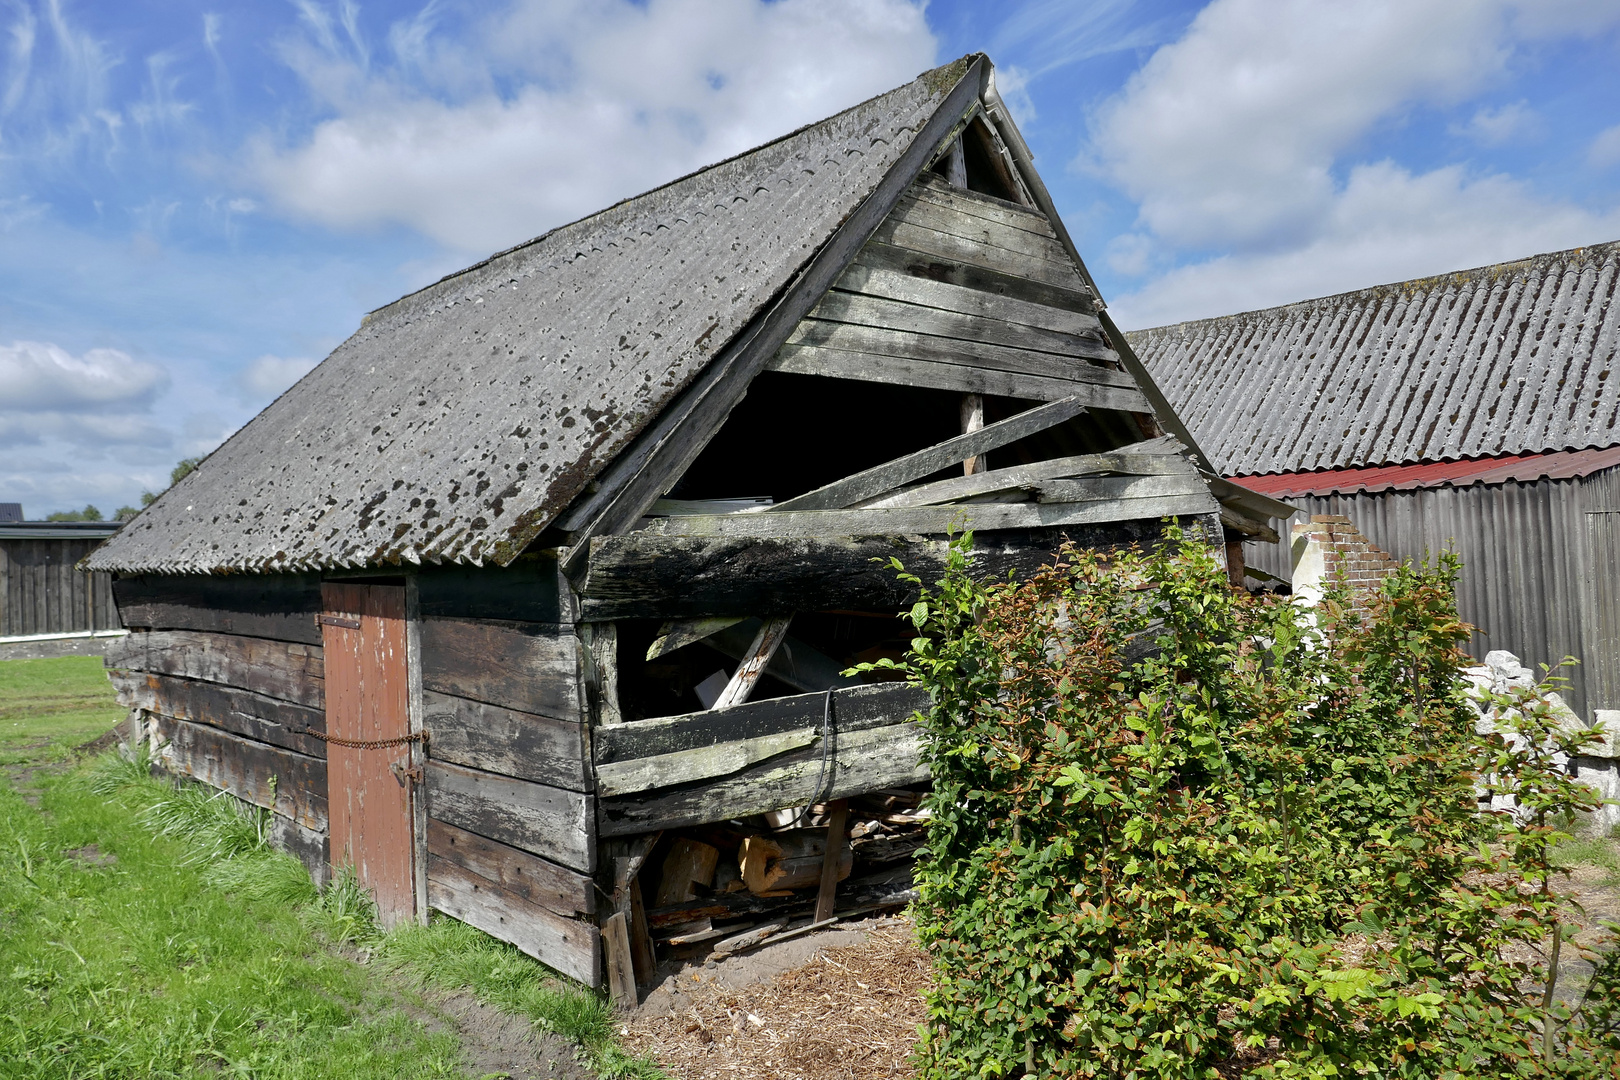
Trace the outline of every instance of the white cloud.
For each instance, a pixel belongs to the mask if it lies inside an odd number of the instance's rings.
[[[1616,125],[1601,132],[1591,143],[1588,152],[1589,161],[1598,168],[1606,168],[1620,163],[1620,125]]]
[[[1522,141],[1540,134],[1541,118],[1524,100],[1495,108],[1481,107],[1466,124],[1452,125],[1452,133],[1470,138],[1481,145],[1489,147],[1501,146],[1517,140]]]
[[[1139,204],[1137,227],[1108,249],[1109,264],[1122,274],[1175,266],[1112,305],[1122,326],[1141,326],[1243,310],[1615,238],[1620,232],[1620,212],[1586,209],[1546,197],[1513,176],[1473,173],[1458,164],[1420,173],[1396,162],[1355,160],[1369,136],[1426,108],[1455,109],[1503,83],[1538,41],[1561,35],[1592,35],[1620,25],[1620,5],[1579,0],[1370,0],[1354,5],[1324,5],[1312,0],[1213,0],[1177,41],[1160,49],[1093,117],[1091,142],[1076,163],[1106,176]],[[1489,145],[1533,135],[1538,117],[1524,102],[1475,110],[1455,131]]]
[[[1172,270],[1133,294],[1115,298],[1110,307],[1122,327],[1135,328],[1256,309],[1354,289],[1509,260],[1549,251],[1620,238],[1620,209],[1602,215],[1568,204],[1544,201],[1526,184],[1498,174],[1471,179],[1460,165],[1415,175],[1390,161],[1355,167],[1341,196],[1333,201],[1309,242],[1281,251],[1231,254]]]
[[[266,354],[255,359],[237,375],[237,384],[245,401],[254,404],[262,404],[278,396],[315,367],[318,361],[299,357],[280,357]]]
[[[383,71],[341,9],[334,12],[312,0],[299,0],[311,38],[285,45],[284,55],[334,115],[291,146],[262,137],[251,149],[247,173],[279,209],[296,217],[342,228],[402,223],[457,249],[480,252],[503,247],[793,129],[908,80],[934,63],[935,44],[919,4],[906,0],[700,0],[516,1],[467,43],[431,42],[431,18],[418,17],[389,34],[399,64]]]
[[[109,412],[147,409],[155,395],[168,386],[168,376],[162,368],[114,349],[92,349],[77,358],[55,344],[19,340],[8,346],[0,346],[0,413],[46,410]]]

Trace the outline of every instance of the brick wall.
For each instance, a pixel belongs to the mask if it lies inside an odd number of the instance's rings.
[[[1372,544],[1347,517],[1340,515],[1312,515],[1308,520],[1292,526],[1293,594],[1307,597],[1313,602],[1320,597],[1323,589],[1342,578],[1350,588],[1354,602],[1379,586],[1383,579],[1399,565],[1399,561]]]

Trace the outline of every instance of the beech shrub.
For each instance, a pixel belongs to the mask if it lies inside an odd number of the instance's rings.
[[[1337,592],[1312,609],[1231,589],[1212,551],[1171,527],[1155,550],[1099,554],[1066,546],[1052,565],[1027,580],[977,584],[968,572],[971,535],[955,540],[946,575],[909,612],[917,634],[900,669],[931,693],[926,754],[934,776],[928,844],[919,862],[918,932],[935,969],[918,1059],[920,1077],[1214,1077],[1223,1075],[1413,1077],[1613,1075],[1620,1042],[1609,1022],[1613,972],[1599,957],[1590,989],[1549,987],[1548,968],[1580,951],[1547,854],[1575,814],[1598,799],[1563,773],[1559,757],[1591,736],[1565,732],[1534,693],[1494,702],[1502,735],[1481,736],[1460,670],[1470,632],[1454,608],[1455,559],[1398,570],[1361,614]],[[1519,811],[1490,813],[1480,794],[1514,794]]]

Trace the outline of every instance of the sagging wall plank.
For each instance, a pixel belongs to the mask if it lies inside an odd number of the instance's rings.
[[[148,672],[113,671],[109,673],[122,704],[194,723],[207,725],[242,737],[317,758],[326,758],[326,744],[308,732],[325,732],[324,711],[233,687]]]
[[[947,542],[884,537],[728,538],[714,537],[668,537],[634,533],[593,539],[584,573],[576,585],[582,595],[581,617],[589,622],[628,618],[676,618],[839,609],[901,611],[916,602],[917,591],[899,580],[887,560],[894,558],[931,585],[944,572]],[[975,574],[986,580],[1004,578],[1010,571],[1024,579],[1053,558],[1065,535],[1082,547],[1111,548],[1135,543],[1150,546],[1158,542],[1163,526],[1158,520],[1137,520],[1017,534],[976,533],[973,560]]]
[[[218,729],[156,714],[149,714],[160,743],[167,743],[160,755],[170,770],[226,791],[247,802],[264,807],[316,833],[325,834],[328,825],[326,765],[325,761],[240,737]]]
[[[488,880],[532,903],[566,917],[593,917],[596,911],[596,888],[591,878],[533,854],[430,817],[428,824],[427,846],[430,854]]]
[[[540,623],[442,618],[424,618],[420,625],[423,688],[506,708],[576,723],[584,722],[582,649],[571,627]]]
[[[428,899],[432,907],[509,943],[553,968],[594,988],[601,982],[601,963],[598,928],[589,923],[564,917],[531,902],[500,885],[431,853],[428,859]]]
[[[502,774],[581,792],[590,790],[591,780],[588,764],[584,724],[505,708],[431,690],[423,690],[424,721],[430,737],[430,756],[488,772]]]
[[[125,627],[203,631],[320,645],[322,638],[314,617],[320,612],[320,577],[316,574],[211,577],[207,576],[136,575],[116,578],[112,587]]]
[[[701,751],[722,752],[734,742],[796,736],[811,727],[816,736],[762,760],[751,762],[717,779],[714,772],[688,783],[598,799],[598,826],[602,836],[626,835],[724,820],[829,798],[845,797],[878,788],[924,782],[929,774],[920,757],[922,732],[909,718],[927,704],[926,692],[906,684],[876,684],[831,693],[831,741],[824,745],[819,737],[828,698],[818,693],[766,700],[732,709],[628,724],[600,733],[597,767],[609,777],[634,776],[637,769],[703,757]]]
[[[522,555],[508,567],[491,565],[475,566],[457,564],[422,568],[415,574],[421,614],[424,618],[488,619],[553,624],[566,622],[560,594],[557,563],[554,556],[542,553]]]
[[[592,824],[592,796],[430,759],[426,772],[429,813],[433,818],[510,845],[588,874],[594,871],[596,854]]]
[[[233,686],[317,709],[324,709],[324,664],[321,646],[221,633],[155,630],[132,633],[109,646],[106,662],[110,668],[165,674]]]

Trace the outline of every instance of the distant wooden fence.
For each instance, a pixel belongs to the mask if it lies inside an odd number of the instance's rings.
[[[27,523],[0,524],[0,637],[119,629],[121,625],[112,597],[109,573],[88,574],[75,569],[77,563],[119,527],[112,523]]]

